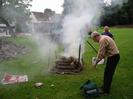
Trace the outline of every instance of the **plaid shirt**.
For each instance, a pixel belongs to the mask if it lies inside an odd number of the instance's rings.
[[[107,36],[103,35],[101,35],[101,37],[99,41],[99,45],[100,45],[97,57],[99,60],[103,59],[103,58],[112,56],[119,53],[119,51],[113,39]]]

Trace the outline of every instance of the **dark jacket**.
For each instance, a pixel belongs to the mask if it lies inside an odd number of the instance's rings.
[[[112,33],[108,32],[103,32],[102,35],[105,35],[111,37],[113,39],[114,39],[114,35],[113,37]]]

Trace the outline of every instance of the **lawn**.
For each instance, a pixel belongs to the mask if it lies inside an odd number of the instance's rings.
[[[94,82],[99,86],[102,84],[102,80],[104,69],[104,65],[99,65],[97,69],[98,70],[93,69],[91,63],[91,58],[96,55],[95,53],[87,43],[86,44],[86,50],[84,54],[84,58],[85,64],[84,69],[81,73],[74,75],[65,75],[53,74],[48,72],[48,60],[45,60],[45,58],[39,57],[37,52],[38,50],[36,44],[29,38],[19,37],[11,40],[13,40],[13,41],[31,48],[31,49],[30,53],[26,54],[27,55],[20,56],[13,60],[6,61],[2,61],[0,64],[0,78],[1,80],[5,72],[7,72],[13,74],[17,74],[21,75],[26,74],[28,75],[29,81],[25,83],[21,84],[5,85],[0,84],[0,99],[84,99],[79,89],[82,84],[87,80],[89,79]],[[111,28],[111,32],[114,34],[115,40],[117,44],[120,51],[121,59],[118,66],[114,76],[112,85],[111,94],[108,96],[102,96],[95,99],[133,99],[133,74],[132,76],[133,68],[133,63],[132,65],[133,57],[133,29],[129,28]],[[43,82],[44,86],[40,88],[35,88],[34,85],[37,82]],[[96,44],[89,39],[89,40],[98,50],[98,44]],[[101,28],[99,31],[102,32]]]

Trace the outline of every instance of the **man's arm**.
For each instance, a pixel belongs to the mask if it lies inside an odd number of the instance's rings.
[[[106,49],[107,41],[103,39],[103,40],[99,42],[100,47],[99,45],[99,51],[98,52],[96,61],[95,66],[99,63],[97,62],[100,62],[104,57],[105,59],[105,55]]]

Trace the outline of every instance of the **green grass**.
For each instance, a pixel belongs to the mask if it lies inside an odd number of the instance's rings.
[[[104,68],[104,65],[99,65],[97,70],[93,70],[91,63],[91,58],[96,55],[89,45],[86,44],[86,50],[84,54],[84,58],[85,62],[84,70],[80,73],[75,75],[64,75],[52,74],[47,71],[48,66],[47,61],[47,60],[42,59],[44,58],[38,56],[38,50],[36,44],[29,38],[16,38],[12,41],[19,43],[26,45],[26,46],[31,48],[31,52],[25,55],[17,57],[15,60],[5,61],[0,63],[0,78],[1,80],[5,72],[6,72],[14,74],[27,74],[29,79],[30,80],[26,83],[21,84],[5,85],[0,84],[0,99],[84,99],[84,98],[81,94],[79,88],[85,81],[89,79],[96,83],[99,87],[102,84]],[[125,28],[111,28],[111,32],[114,34],[116,43],[117,43],[121,55],[121,59],[114,76],[112,85],[111,94],[112,95],[107,96],[103,96],[95,99],[133,99],[133,74],[132,76],[133,69],[133,65],[132,61],[133,57],[133,45],[132,41],[133,35],[133,29]],[[34,85],[37,82],[42,82],[44,83],[44,87],[40,88],[35,88]],[[98,49],[98,44],[96,44],[90,40],[89,41]],[[98,31],[102,31],[101,29]],[[54,86],[50,85],[54,84]]]

